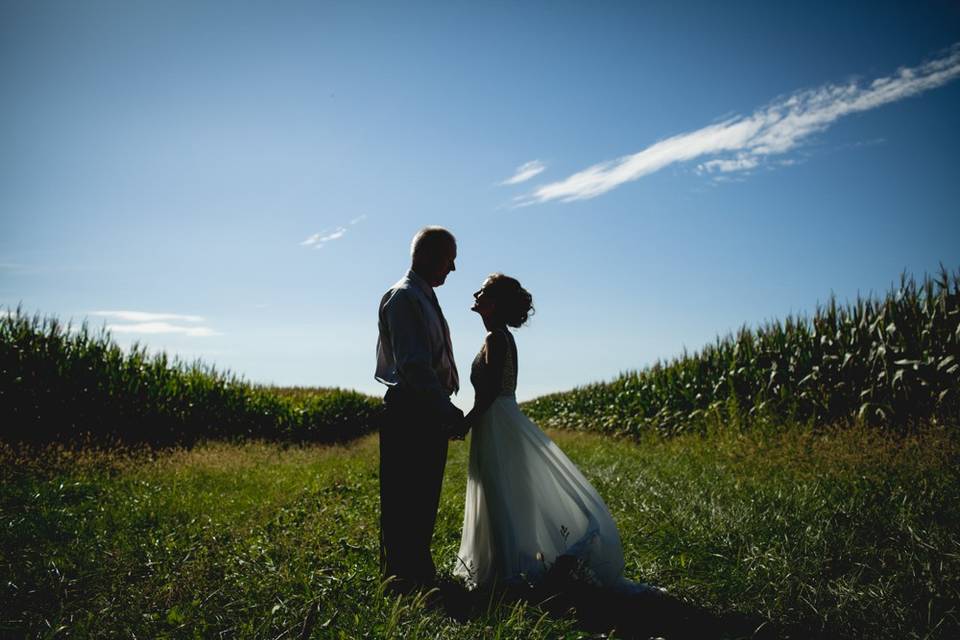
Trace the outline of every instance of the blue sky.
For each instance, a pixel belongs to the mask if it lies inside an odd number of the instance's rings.
[[[537,314],[519,333],[521,399],[604,379],[695,349],[738,327],[812,310],[833,292],[842,300],[885,291],[903,270],[917,274],[960,265],[960,120],[960,3],[847,3],[400,3],[19,2],[0,3],[0,141],[0,305],[112,326],[121,344],[135,341],[227,368],[257,382],[348,387],[379,394],[373,375],[377,302],[408,266],[409,238],[425,223],[448,226],[459,240],[458,269],[437,293],[449,319],[463,379],[485,332],[470,307],[472,291],[493,270],[515,275],[533,293]]]

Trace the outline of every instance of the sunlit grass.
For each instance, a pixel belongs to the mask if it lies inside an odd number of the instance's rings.
[[[314,637],[578,637],[575,619],[546,617],[534,604],[476,606],[469,619],[459,622],[417,600],[384,597],[377,575],[377,442],[371,436],[346,447],[206,443],[189,450],[108,452],[51,450],[46,457],[25,459],[8,448],[2,454],[0,504],[0,630],[11,635],[74,637],[299,637],[306,621]],[[778,637],[951,638],[957,634],[960,593],[960,496],[958,439],[942,430],[929,429],[905,438],[863,429],[814,432],[793,428],[781,434],[694,436],[626,442],[564,431],[552,434],[603,494],[623,534],[629,577],[665,585],[674,594],[715,611],[765,620]],[[434,543],[435,557],[452,561],[460,539],[467,444],[453,443]]]

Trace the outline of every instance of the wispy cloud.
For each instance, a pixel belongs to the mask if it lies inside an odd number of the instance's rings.
[[[545,164],[538,160],[532,160],[521,165],[516,169],[514,175],[500,183],[502,185],[512,185],[521,183],[531,179],[543,172],[546,168]]]
[[[344,237],[348,231],[347,226],[338,226],[334,231],[324,231],[312,234],[303,241],[299,243],[301,246],[310,247],[317,249],[321,249],[328,243]],[[367,214],[363,214],[352,219],[349,223],[350,227],[364,222],[367,218]]]
[[[311,235],[307,239],[300,243],[301,246],[306,246],[318,249],[322,248],[327,243],[341,238],[349,231],[344,227],[338,227],[335,231],[328,233],[316,233]]]
[[[755,168],[760,162],[759,158],[745,153],[742,153],[733,158],[727,159],[714,159],[698,165],[698,172],[705,173],[711,173],[715,171],[725,172],[742,171],[749,170]]]
[[[197,324],[204,322],[204,318],[200,316],[168,313],[159,313],[123,310],[92,311],[88,315],[108,318],[106,325],[107,329],[116,333],[151,334],[179,334],[196,337],[203,337],[221,335],[210,327]]]
[[[143,323],[123,324],[107,324],[107,329],[113,332],[118,333],[157,334],[180,334],[197,337],[204,337],[217,335],[221,335],[208,327],[202,326],[189,326],[175,325],[165,322],[141,322]]]
[[[199,316],[167,313],[158,313],[124,310],[100,310],[90,312],[89,315],[113,318],[123,321],[140,322],[177,321],[197,323],[198,322],[203,322],[204,318]]]
[[[718,123],[662,140],[636,153],[594,165],[561,180],[540,186],[515,200],[520,206],[557,200],[564,202],[593,198],[673,164],[704,158],[697,168],[700,173],[732,173],[749,171],[762,164],[767,157],[788,153],[809,137],[826,129],[841,117],[870,110],[939,87],[960,77],[960,42],[952,47],[941,57],[912,68],[902,68],[892,75],[878,78],[868,83],[853,81],[846,84],[828,84],[817,88],[800,91],[784,99],[778,99],[748,116],[735,116]]]

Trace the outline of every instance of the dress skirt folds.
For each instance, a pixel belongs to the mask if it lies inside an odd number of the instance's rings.
[[[472,429],[463,531],[454,573],[465,578],[470,586],[481,586],[495,580],[509,582],[521,580],[537,581],[559,556],[568,555],[578,559],[584,574],[596,584],[613,586],[621,583],[624,564],[621,540],[610,512],[596,491],[578,469],[545,433],[521,411],[512,393],[499,396]]]

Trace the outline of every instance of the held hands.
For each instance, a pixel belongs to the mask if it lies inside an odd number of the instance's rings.
[[[449,420],[445,425],[445,429],[450,440],[463,440],[469,428],[469,424],[463,413],[460,409],[453,407],[450,413]]]
[[[458,425],[453,426],[450,431],[450,439],[463,440],[468,432],[471,430],[476,422],[477,415],[474,411],[470,411],[461,421]]]

